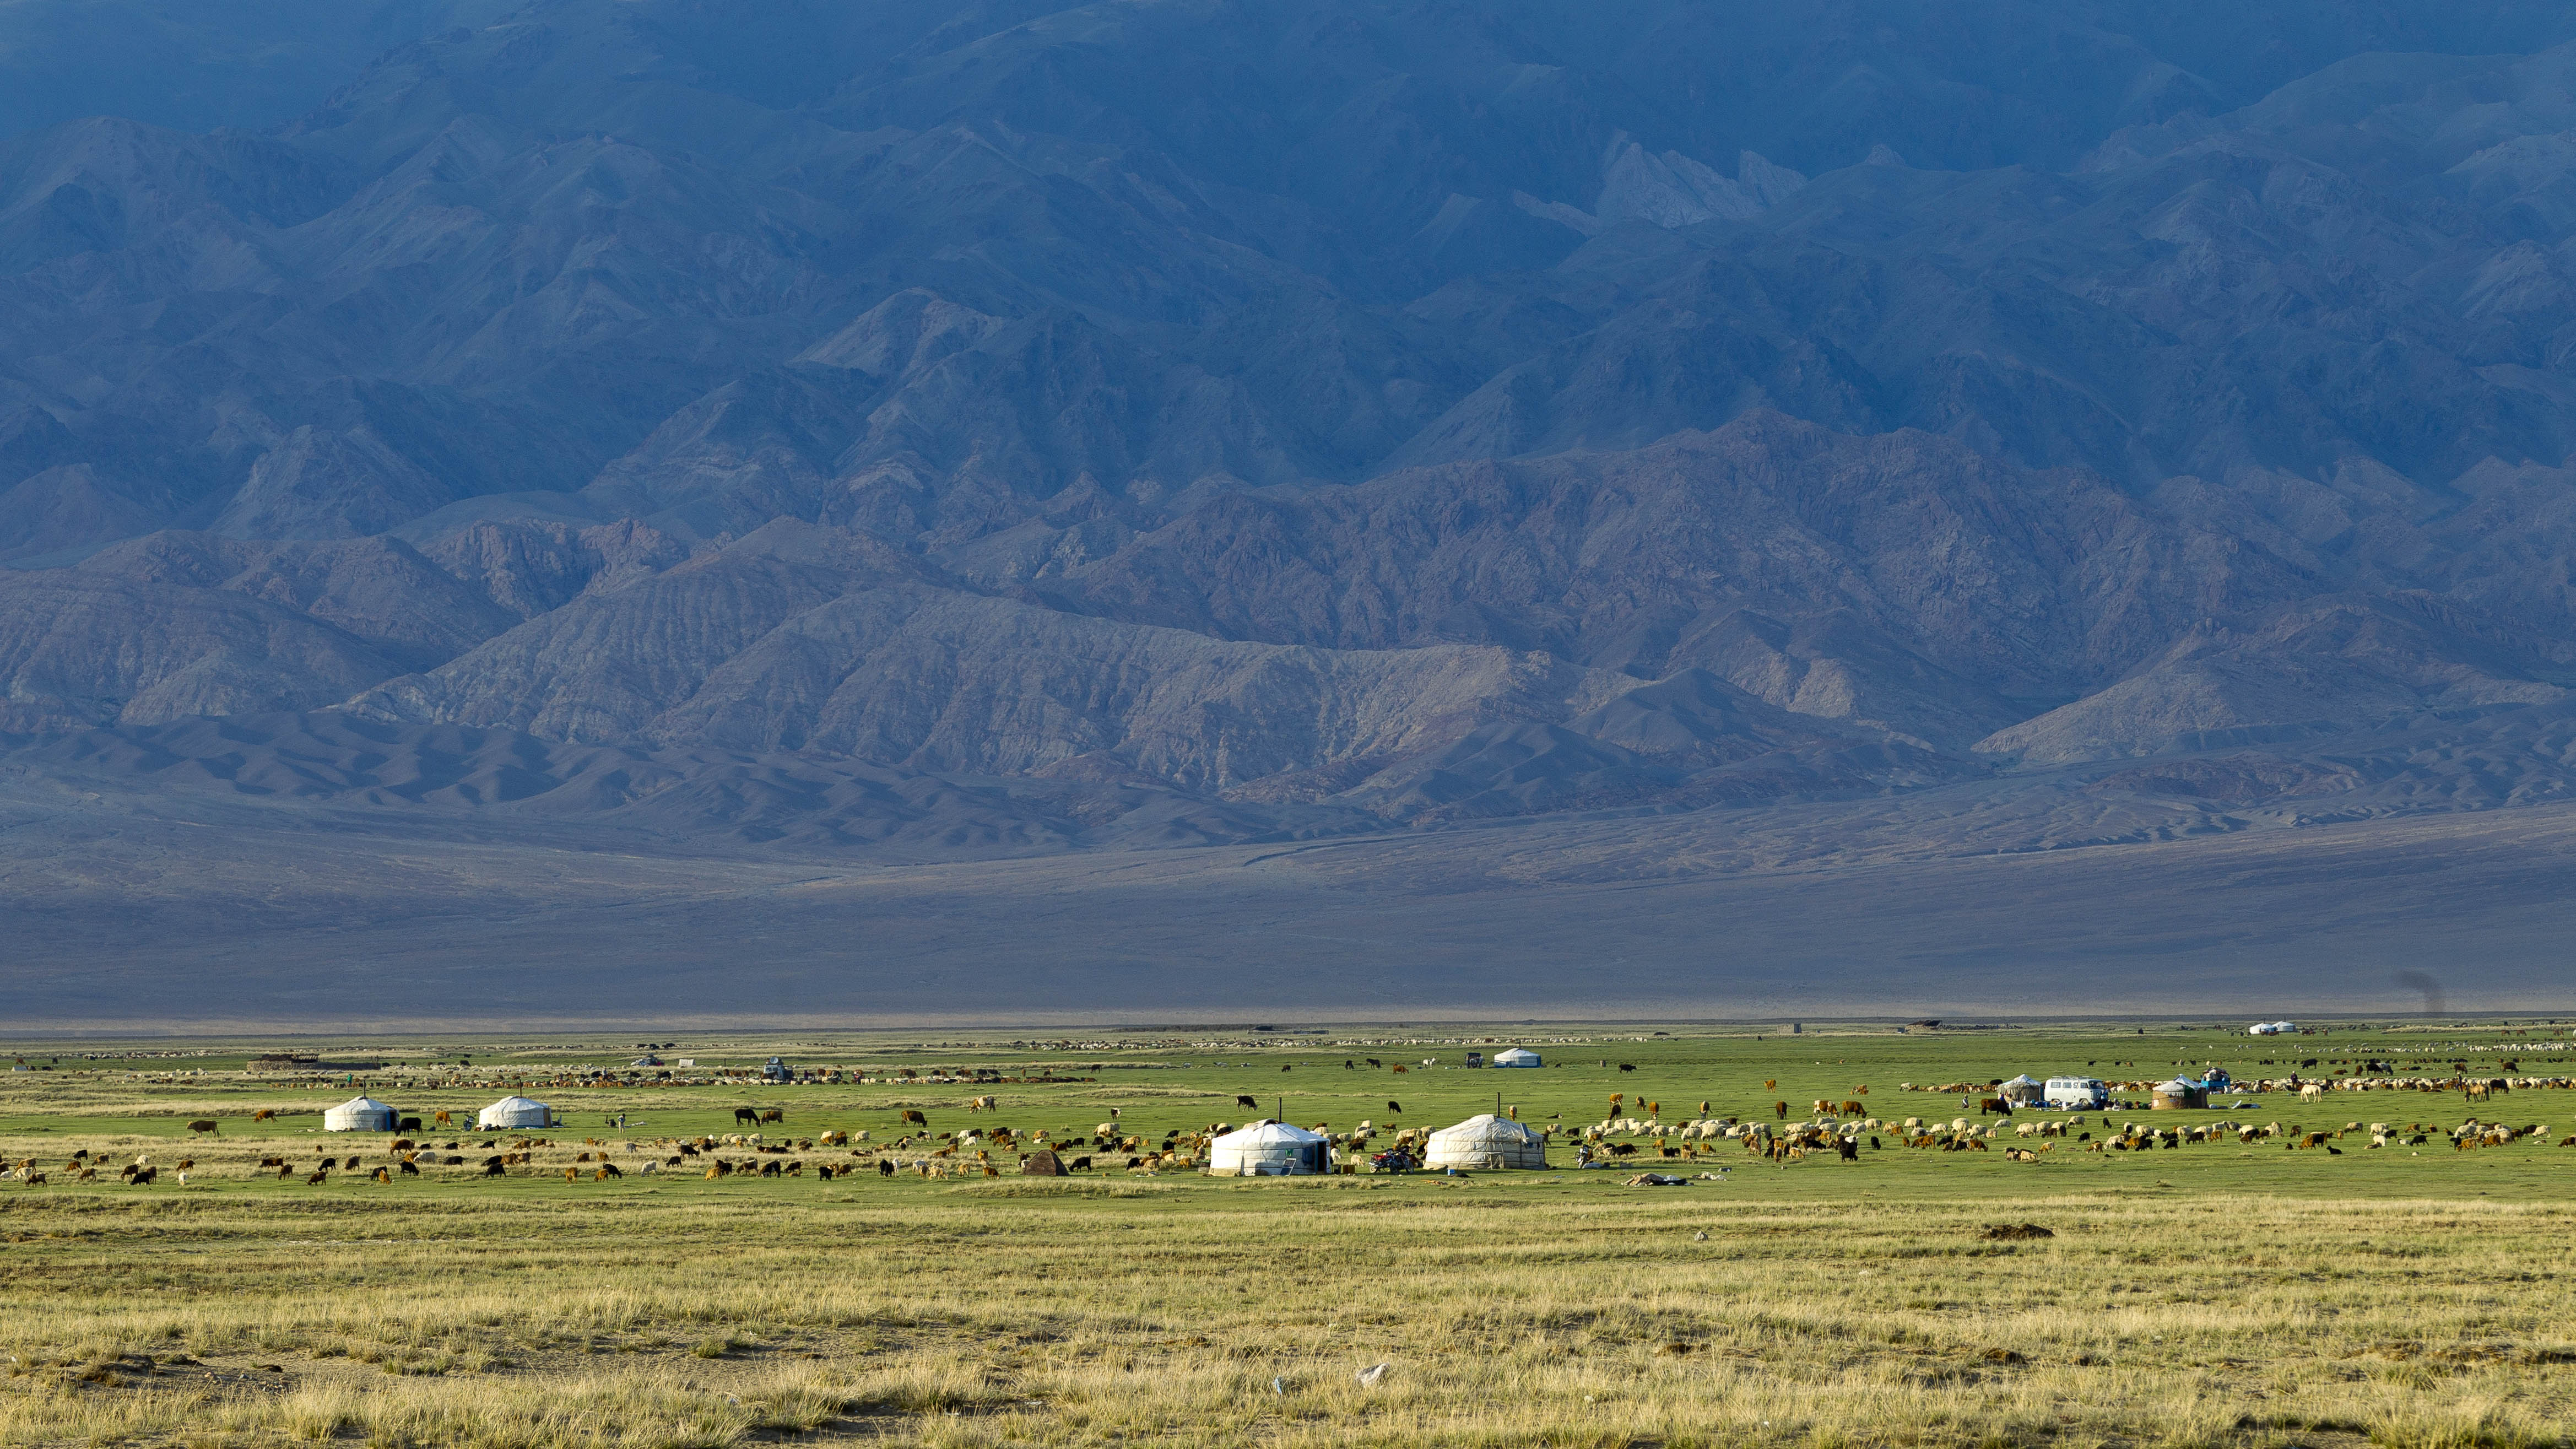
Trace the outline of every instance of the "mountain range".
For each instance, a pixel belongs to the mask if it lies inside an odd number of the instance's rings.
[[[2418,901],[2430,938],[2350,923],[2370,916],[2368,871],[2341,894],[2238,870],[2210,919],[2306,920],[2257,994],[2383,1009],[2381,988],[2314,977],[2355,951],[2373,984],[2443,939],[2487,999],[2533,1000],[2537,900],[2506,885],[2576,799],[2576,13],[2526,0],[404,0],[209,13],[176,0],[0,0],[0,908],[19,916],[33,1017],[117,1015],[118,1002],[202,976],[245,860],[300,858],[312,841],[390,862],[431,841],[555,862],[567,851],[712,871],[994,872],[971,894],[993,918],[1039,923],[1061,873],[1358,857],[1415,863],[1424,901],[1469,893],[1499,915],[1498,939],[1454,971],[1523,970],[1612,941],[1653,883],[1728,876],[1866,909],[1877,871],[2094,851],[2112,893],[2191,899],[2174,881],[2261,848],[2300,861],[2330,834],[2486,883]],[[2247,936],[2147,928],[2130,946],[2065,931],[1930,953],[1842,922],[1775,958],[1840,950],[1835,996],[2012,1002],[2014,962],[2144,952],[2192,965],[2195,991],[2243,978]],[[419,918],[348,884],[223,928],[234,969],[273,958],[341,973],[397,947],[349,928]],[[895,932],[844,1010],[888,971],[922,1011],[1004,942]],[[1768,978],[1669,944],[1639,948],[1672,982],[1618,1002],[1710,1007]],[[2009,895],[1919,892],[1922,933],[1973,942]],[[1151,983],[1086,997],[1080,971],[1033,975],[994,1009],[1161,999]],[[124,996],[58,984],[109,940],[161,966]],[[174,906],[141,936],[89,891],[146,870]],[[1218,945],[1170,939],[1146,954],[1185,966]],[[1450,975],[1383,997],[1400,1008],[1459,988]]]

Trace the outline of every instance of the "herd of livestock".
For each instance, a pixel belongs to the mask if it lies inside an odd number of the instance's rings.
[[[637,1175],[839,1179],[858,1172],[940,1178],[1123,1171],[1145,1174],[1210,1170],[1211,1154],[1236,1127],[1221,1121],[1154,1134],[1129,1130],[1115,1109],[1096,1127],[1022,1132],[998,1123],[935,1133],[924,1110],[903,1109],[896,1139],[878,1144],[865,1129],[829,1130],[810,1137],[750,1133],[570,1142],[526,1132],[435,1142],[419,1136],[423,1121],[362,1098],[335,1110],[382,1108],[390,1142],[376,1152],[350,1153],[340,1144],[316,1144],[307,1158],[265,1150],[223,1155],[210,1142],[158,1161],[149,1150],[118,1164],[86,1148],[50,1162],[27,1156],[6,1165],[5,1177],[27,1186],[109,1179],[140,1187],[168,1180],[182,1187],[220,1167],[224,1176],[269,1176],[319,1186],[352,1173],[385,1185],[425,1175],[606,1181]],[[1517,1165],[1585,1168],[1697,1160],[1738,1152],[1785,1166],[1819,1154],[1850,1160],[1889,1149],[1997,1153],[2033,1163],[2054,1152],[2134,1152],[2221,1143],[2341,1152],[2446,1143],[2457,1151],[2550,1139],[2547,1124],[2491,1121],[2474,1114],[2457,1124],[2351,1120],[2329,1127],[2222,1121],[2166,1126],[2058,1110],[2015,1115],[2013,1101],[1985,1094],[2008,1083],[1898,1083],[1898,1091],[1960,1096],[1963,1112],[1952,1117],[1872,1114],[1865,1084],[1843,1097],[1815,1099],[1796,1121],[1786,1100],[1750,1120],[1700,1110],[1667,1122],[1659,1102],[1613,1094],[1610,1114],[1590,1123],[1499,1124],[1527,1136],[1537,1153]],[[2321,1076],[2303,1076],[2313,1059],[2280,1076],[2228,1083],[2238,1098],[2279,1093],[2316,1106],[2344,1093],[2455,1094],[2472,1107],[2527,1090],[2576,1088],[2576,1077],[2524,1074],[2509,1060],[2502,1075],[2473,1073],[2454,1061],[2449,1072],[2398,1075],[2384,1061],[2356,1059]],[[1323,1123],[1289,1131],[1327,1148],[1318,1171],[1418,1166],[1434,1133],[1364,1120],[1340,1133]],[[785,1127],[783,1110],[743,1107],[734,1112],[738,1127]],[[2094,1082],[2111,1091],[2163,1093],[2169,1082]],[[970,1116],[1001,1113],[997,1096],[976,1096],[963,1104]],[[539,1123],[563,1125],[543,1104],[512,1097],[489,1111],[518,1104],[537,1109]],[[220,1137],[218,1121],[187,1122],[192,1134]],[[1573,1162],[1550,1161],[1546,1150],[1570,1146]],[[454,1131],[449,1112],[438,1112],[436,1125]]]

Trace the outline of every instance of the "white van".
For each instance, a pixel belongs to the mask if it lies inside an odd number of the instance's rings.
[[[2106,1107],[2110,1101],[2106,1084],[2099,1079],[2080,1077],[2052,1077],[2044,1085],[2044,1099],[2047,1107],[2056,1110],[2092,1110]]]

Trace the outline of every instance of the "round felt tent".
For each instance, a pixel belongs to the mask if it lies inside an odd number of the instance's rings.
[[[325,1131],[393,1131],[399,1115],[393,1106],[362,1095],[324,1111],[324,1127]]]
[[[1543,1064],[1539,1054],[1520,1048],[1510,1048],[1495,1054],[1490,1063],[1495,1067],[1520,1068],[1536,1068]]]
[[[2001,1084],[1998,1094],[2002,1101],[2010,1106],[2017,1107],[2043,1105],[2045,1098],[2045,1087],[2041,1082],[2023,1074]]]
[[[2170,1110],[2207,1108],[2208,1091],[2204,1084],[2182,1079],[2174,1079],[2152,1087],[2151,1106],[2152,1110]]]
[[[1281,1122],[1262,1121],[1215,1139],[1210,1148],[1208,1174],[1218,1176],[1323,1175],[1329,1168],[1329,1141],[1325,1136]]]
[[[545,1104],[520,1096],[510,1096],[480,1110],[475,1121],[477,1130],[500,1128],[543,1128],[552,1124],[551,1109]]]
[[[1546,1141],[1539,1132],[1516,1121],[1486,1113],[1431,1134],[1425,1163],[1430,1169],[1546,1169]]]

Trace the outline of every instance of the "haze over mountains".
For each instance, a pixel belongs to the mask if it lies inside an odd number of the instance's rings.
[[[1174,879],[1313,848],[1386,853],[1393,900],[1451,901],[1295,977],[1308,983],[1490,915],[1496,939],[1454,971],[1547,973],[1650,915],[1811,923],[1797,948],[1638,947],[1672,981],[1621,1003],[1723,1003],[1804,951],[1912,1003],[2017,1000],[2011,974],[2071,933],[1976,925],[2014,903],[1923,885],[1914,927],[1835,921],[1884,897],[1873,875],[2088,847],[2115,890],[2211,913],[2066,957],[2099,964],[2130,949],[2294,999],[2377,1000],[2299,973],[2392,946],[2387,924],[2354,935],[2371,872],[2194,892],[2174,883],[2252,849],[2378,851],[2461,871],[2399,934],[2456,949],[2460,999],[2523,1004],[2546,978],[2528,861],[2576,774],[2576,15],[2539,3],[1693,3],[780,0],[418,0],[207,15],[164,0],[0,0],[0,875],[42,970],[83,964],[90,940],[184,978],[254,862],[327,847],[389,862],[434,840],[533,862],[582,851],[755,871],[874,870],[1191,849]],[[354,971],[436,907],[345,883],[233,932],[228,951]],[[876,903],[882,956],[833,1002],[883,1001],[897,967],[924,1011],[1011,932],[962,944]],[[1146,964],[1115,991],[1038,973],[994,1007],[1164,1000]],[[1031,863],[963,896],[999,922],[1074,878]],[[1652,895],[1650,882],[1795,878],[1791,897]],[[1548,890],[1517,897],[1495,856],[1544,859]],[[175,902],[152,931],[108,929],[140,894]],[[116,1014],[40,983],[30,1014]],[[1135,951],[1182,966],[1233,926]],[[730,926],[673,937],[673,981]],[[2426,817],[2511,808],[2496,824],[2422,834]]]

